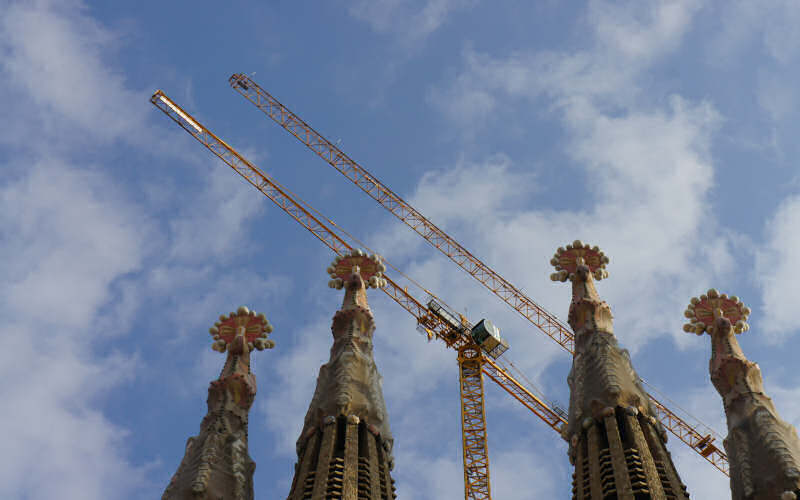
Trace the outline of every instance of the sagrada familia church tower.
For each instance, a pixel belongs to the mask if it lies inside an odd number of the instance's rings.
[[[572,293],[568,321],[574,333],[575,351],[568,381],[570,396],[568,423],[562,430],[573,469],[572,500],[688,500],[689,496],[666,446],[667,437],[628,355],[615,338],[610,306],[600,298],[594,283],[606,277],[607,257],[597,248],[576,241],[558,250],[551,262],[556,268],[553,281],[571,281]],[[338,257],[328,269],[331,288],[344,289],[344,301],[332,320],[333,343],[328,363],[322,365],[297,444],[297,462],[286,500],[389,500],[395,498],[392,449],[394,441],[381,388],[381,378],[372,355],[375,322],[367,301],[366,289],[384,286],[382,258],[357,251]],[[692,300],[685,314],[690,321],[683,330],[711,337],[710,379],[722,398],[730,432],[724,443],[730,462],[732,500],[797,500],[800,495],[800,440],[795,429],[780,418],[770,398],[765,394],[759,366],[746,359],[734,335],[749,330],[746,321],[750,311],[736,298],[712,290]],[[208,393],[208,410],[197,436],[189,438],[183,458],[161,500],[254,500],[254,463],[249,455],[247,435],[248,413],[256,393],[256,380],[250,369],[250,352],[275,346],[266,336],[273,330],[265,317],[243,307],[223,317],[211,329],[214,349],[228,354],[219,378],[211,383]]]
[[[381,387],[381,378],[373,358],[373,337],[375,322],[367,301],[366,288],[377,288],[386,284],[381,275],[384,268],[378,256],[367,256],[356,250],[352,255],[337,258],[328,270],[332,277],[329,285],[333,288],[345,290],[342,306],[334,315],[331,328],[334,340],[329,361],[320,368],[317,385],[304,421],[303,431],[297,442],[298,460],[288,500],[318,499],[391,499],[396,497],[394,480],[389,473],[393,467],[392,451],[393,441]]]
[[[332,324],[333,343],[329,361],[322,366],[297,445],[298,460],[288,496],[288,500],[325,499],[360,500],[389,500],[396,498],[394,480],[391,476],[393,439],[381,387],[381,378],[373,358],[374,318],[367,301],[366,289],[383,287],[387,283],[382,276],[385,266],[378,255],[368,256],[358,250],[347,256],[338,256],[328,271],[331,276],[330,287],[345,290],[342,307],[334,314]],[[212,346],[216,351],[227,352],[227,359],[219,379],[210,384],[208,396],[208,413],[202,422],[199,435],[188,439],[184,458],[162,496],[162,500],[254,500],[253,476],[255,465],[248,453],[247,431],[248,413],[256,393],[256,380],[250,369],[250,353],[255,349],[273,348],[274,343],[266,337],[273,329],[264,316],[242,307],[237,312],[222,316],[210,331],[215,340]]]
[[[208,413],[202,421],[199,434],[188,439],[184,457],[163,495],[163,499],[210,499],[253,500],[253,476],[255,465],[248,452],[248,414],[256,393],[256,380],[250,369],[250,354],[255,349],[261,350],[274,347],[274,342],[266,338],[273,328],[264,316],[242,306],[236,312],[220,316],[219,321],[209,330],[215,340],[212,346],[216,351],[227,352],[227,358],[219,378],[210,384],[208,392]]]
[[[664,499],[686,500],[688,495],[666,448],[666,431],[655,417],[655,413],[634,369],[627,351],[620,348],[613,331],[613,319],[609,305],[599,297],[594,282],[608,276],[605,266],[608,260],[600,250],[576,241],[565,249],[560,247],[552,261],[557,271],[551,278],[560,281],[572,281],[572,297],[567,320],[575,335],[575,352],[568,380],[571,393],[568,424],[561,433],[569,443],[569,457],[575,468],[573,479],[573,498],[580,500],[627,499]]]
[[[709,368],[712,383],[722,398],[727,420],[728,435],[724,443],[729,458],[732,496],[734,500],[765,499],[796,500],[800,494],[800,440],[794,427],[781,419],[771,400],[765,393],[760,368],[745,357],[735,336],[750,329],[746,321],[751,311],[736,297],[723,294],[712,288],[707,294],[692,298],[685,315],[691,321],[684,326],[684,330],[699,335],[710,334],[712,347]]]

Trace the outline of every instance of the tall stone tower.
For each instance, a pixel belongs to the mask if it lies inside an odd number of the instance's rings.
[[[794,427],[781,419],[770,398],[765,394],[760,368],[744,356],[735,335],[750,329],[746,321],[751,311],[737,297],[721,294],[712,288],[707,294],[692,298],[685,315],[691,321],[683,327],[685,331],[701,335],[705,332],[711,336],[712,348],[709,369],[712,382],[722,398],[727,419],[728,435],[724,442],[730,464],[730,481],[733,500],[796,500],[800,494],[800,440]]]
[[[225,364],[218,379],[211,382],[208,392],[208,412],[202,421],[199,435],[188,438],[184,457],[162,496],[162,500],[253,500],[253,476],[255,465],[248,452],[248,414],[256,393],[256,380],[250,369],[250,352],[255,349],[261,350],[274,347],[274,341],[266,339],[272,328],[264,315],[255,313],[242,305],[236,312],[221,316],[210,331],[215,341],[212,346],[214,350],[228,353]]]
[[[688,499],[688,494],[678,475],[665,445],[666,434],[632,365],[628,352],[619,347],[613,331],[613,318],[608,304],[600,299],[593,282],[609,276],[604,267],[609,260],[598,248],[576,241],[564,248],[559,248],[551,262],[558,271],[550,277],[555,281],[572,281],[572,299],[567,319],[575,334],[575,352],[568,382],[571,390],[568,424],[561,433],[569,443],[569,458],[575,467],[573,479],[573,500],[641,500]]]
[[[382,276],[385,266],[378,255],[366,256],[361,250],[353,250],[350,255],[338,256],[328,270],[332,278],[329,285],[333,288],[346,290],[341,309],[334,314],[332,323],[333,345],[330,352],[330,360],[320,368],[316,389],[306,415],[302,432],[297,442],[297,465],[288,500],[322,499],[360,500],[388,500],[396,497],[394,483],[389,471],[393,468],[392,448],[393,442],[381,387],[381,377],[374,362],[372,341],[375,328],[373,315],[367,302],[366,289],[382,287],[386,283]]]

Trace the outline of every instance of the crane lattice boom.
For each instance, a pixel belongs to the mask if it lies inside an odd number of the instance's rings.
[[[567,351],[574,355],[574,336],[568,327],[471,253],[342,151],[248,77],[243,74],[233,74],[229,80],[231,86],[263,112],[350,180],[431,244]],[[729,476],[727,455],[711,443],[708,435],[704,436],[690,424],[650,395],[651,400],[657,410],[660,421],[675,436],[693,449],[723,473]]]
[[[352,250],[351,246],[310,212],[283,187],[180,108],[159,90],[151,97],[151,102],[261,192],[337,254],[344,254]],[[455,331],[450,325],[431,313],[426,306],[388,276],[384,275],[387,281],[387,286],[381,289],[393,300],[416,318],[417,322],[450,347],[458,349],[471,343],[472,339],[466,334]],[[513,397],[518,400],[557,432],[566,421],[546,403],[536,396],[519,381],[487,356],[482,371]],[[465,323],[466,331],[472,328],[471,324]]]
[[[472,327],[468,322],[463,322],[464,331],[458,331],[453,326],[430,311],[389,277],[384,275],[388,285],[381,289],[416,318],[419,325],[435,336],[445,341],[447,345],[459,351],[459,363],[461,398],[462,433],[465,479],[465,499],[470,500],[490,500],[489,474],[482,372],[555,430],[559,431],[566,422],[561,416],[488,357],[482,355],[481,350],[468,334]],[[352,251],[351,246],[311,213],[284,188],[198,122],[158,90],[150,101],[260,191],[335,252],[340,255]]]

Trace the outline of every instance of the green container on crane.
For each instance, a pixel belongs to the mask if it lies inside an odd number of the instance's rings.
[[[483,319],[471,329],[471,335],[474,341],[492,358],[496,359],[502,355],[509,347],[508,342],[500,336],[500,330],[489,319]]]

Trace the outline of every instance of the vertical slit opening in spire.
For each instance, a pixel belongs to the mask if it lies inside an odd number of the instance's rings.
[[[344,457],[344,453],[346,438],[346,419],[347,417],[343,415],[338,415],[336,422],[336,437],[333,456],[336,457]]]
[[[367,440],[369,436],[368,429],[367,431],[366,423],[362,420],[358,426],[358,458],[364,458],[369,459],[369,449]]]

